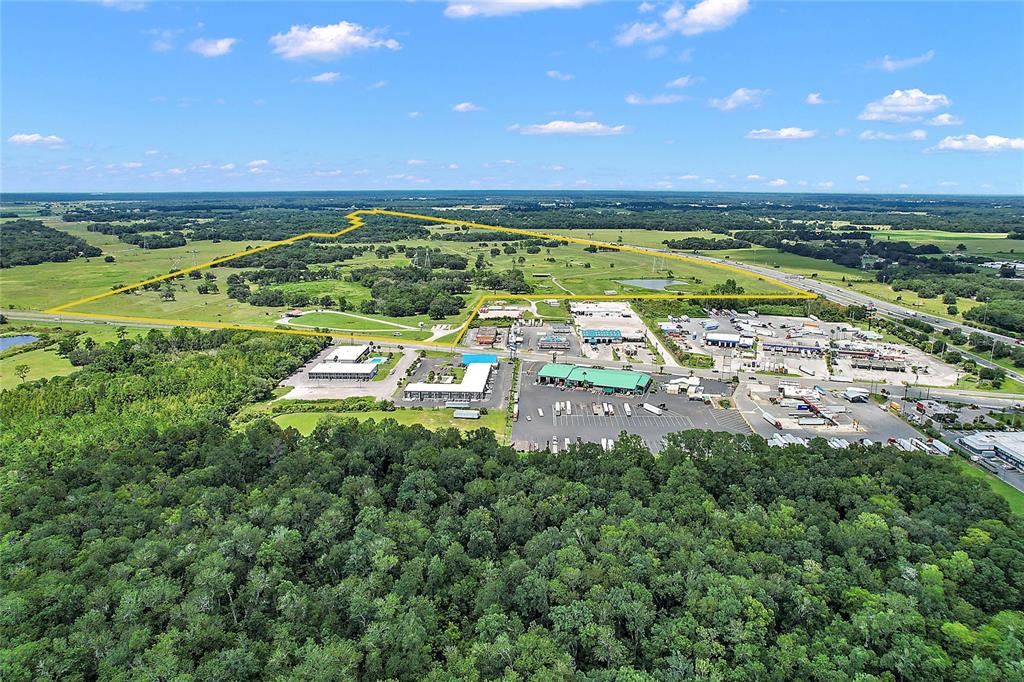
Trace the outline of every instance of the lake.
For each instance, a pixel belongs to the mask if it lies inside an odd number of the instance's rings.
[[[40,339],[39,337],[28,335],[18,335],[14,336],[0,337],[0,352],[22,345],[34,342]]]

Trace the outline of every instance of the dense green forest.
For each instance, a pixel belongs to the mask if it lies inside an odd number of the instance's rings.
[[[611,454],[594,445],[578,446],[559,456],[517,454],[483,430],[466,435],[381,422],[327,421],[307,438],[262,419],[235,426],[230,419],[244,404],[267,397],[274,383],[319,349],[321,341],[280,336],[178,329],[105,345],[77,375],[29,383],[0,395],[0,672],[3,681],[56,680],[690,680],[1024,680],[1024,528],[1002,500],[940,458],[873,447],[833,451],[820,439],[807,448],[769,449],[760,438],[694,431],[673,436],[658,456],[633,437],[620,438]]]
[[[81,256],[90,257],[102,255],[102,251],[79,238],[47,226],[37,220],[18,219],[0,224],[0,269],[20,265],[32,265],[47,262],[65,262]]]

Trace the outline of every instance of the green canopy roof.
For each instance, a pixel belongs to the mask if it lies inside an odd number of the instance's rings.
[[[585,383],[601,388],[636,391],[644,389],[650,384],[651,379],[649,375],[643,373],[625,370],[582,367],[567,364],[555,363],[548,363],[540,371],[538,376],[542,378],[564,380],[568,383]]]

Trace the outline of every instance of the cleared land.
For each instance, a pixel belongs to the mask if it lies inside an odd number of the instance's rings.
[[[361,422],[371,419],[379,422],[385,419],[392,419],[403,425],[411,425],[418,424],[432,430],[454,427],[462,431],[470,431],[481,428],[491,429],[498,435],[499,439],[504,437],[505,427],[505,412],[496,410],[489,413],[476,420],[453,418],[451,409],[422,410],[398,409],[390,412],[378,411],[356,412],[306,412],[285,414],[274,417],[274,421],[284,428],[293,427],[305,436],[311,433],[321,419],[330,417],[353,418]]]
[[[437,224],[430,218],[402,216],[412,220],[431,222],[432,239],[402,241],[407,250],[423,246],[462,256],[474,267],[480,256],[491,273],[520,269],[533,292],[519,295],[475,287],[465,297],[466,304],[459,313],[440,320],[429,320],[426,316],[398,317],[317,314],[293,321],[304,329],[328,329],[381,338],[425,339],[439,336],[430,332],[430,327],[437,324],[464,327],[483,298],[533,299],[598,295],[627,297],[652,295],[650,289],[621,283],[625,280],[664,277],[684,282],[663,295],[708,295],[731,280],[743,295],[794,295],[792,291],[768,279],[679,257],[631,251],[628,245],[612,249],[577,243],[565,243],[529,250],[502,240],[485,240],[488,232],[506,232],[502,227],[488,231],[479,225],[468,228],[484,232],[476,242],[446,241],[442,233],[456,230],[453,225]],[[109,295],[83,303],[62,303],[58,309],[69,312],[166,320],[271,326],[281,319],[286,307],[258,307],[228,299],[224,282],[228,276],[241,271],[235,267],[208,268],[217,278],[220,293],[199,295],[197,288],[202,281],[184,277],[164,282],[163,288],[173,290],[173,301],[155,291],[134,290]],[[346,297],[352,305],[368,299],[371,292],[359,283],[336,278],[273,286],[283,291],[300,291],[315,298],[325,295]],[[350,269],[373,264],[386,268],[410,263],[401,253],[382,259],[368,252],[355,259],[316,266]],[[107,290],[126,284],[123,269],[107,273],[101,281]],[[174,254],[147,252],[149,262],[161,256],[173,264]],[[23,287],[40,274],[25,275]],[[144,259],[134,259],[131,266],[141,268]],[[352,224],[361,224],[362,218],[353,213]],[[99,287],[88,294],[104,293],[104,287]],[[191,255],[193,243],[183,249]],[[67,276],[69,264],[60,264]],[[537,239],[531,235],[522,235],[524,239]]]

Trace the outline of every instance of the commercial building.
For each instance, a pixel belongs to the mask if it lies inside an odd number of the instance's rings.
[[[478,345],[492,346],[497,342],[498,331],[496,327],[479,327],[475,334],[475,340]]]
[[[365,359],[370,353],[370,347],[367,345],[345,345],[337,347],[326,356],[325,361],[330,362],[358,363]]]
[[[753,337],[743,336],[739,334],[723,333],[714,332],[705,335],[704,340],[706,345],[712,345],[729,348],[734,347],[739,347],[750,348],[753,344]]]
[[[581,333],[584,342],[594,345],[602,343],[617,343],[622,341],[622,332],[617,329],[584,329]]]
[[[485,364],[493,366],[498,366],[498,356],[495,354],[462,354],[462,364],[465,366],[469,366],[475,364]]]
[[[311,369],[308,374],[310,379],[315,380],[354,380],[367,381],[372,379],[377,374],[378,368],[378,363],[360,363],[327,361],[318,364]]]
[[[957,442],[968,451],[973,454],[985,457],[997,457],[1016,467],[1024,468],[1024,432],[1005,432],[992,431],[988,432],[980,432],[962,437]]]
[[[409,400],[437,399],[449,401],[463,401],[480,400],[485,397],[492,373],[492,365],[485,363],[475,363],[467,365],[462,381],[457,384],[434,384],[421,382],[408,384],[404,390],[404,399]]]
[[[566,323],[553,323],[551,329],[554,334],[570,334],[573,330],[571,325]]]
[[[569,343],[568,338],[564,336],[549,335],[541,338],[538,342],[538,348],[541,350],[568,350],[570,346]]]
[[[548,363],[543,366],[537,375],[541,384],[560,385],[571,387],[594,387],[608,394],[617,393],[642,394],[650,387],[651,377],[644,373],[626,370],[593,368],[559,363]]]
[[[797,343],[781,341],[763,341],[761,347],[763,351],[768,352],[803,355],[808,356],[820,356],[824,351],[823,347],[816,345],[806,345]]]

